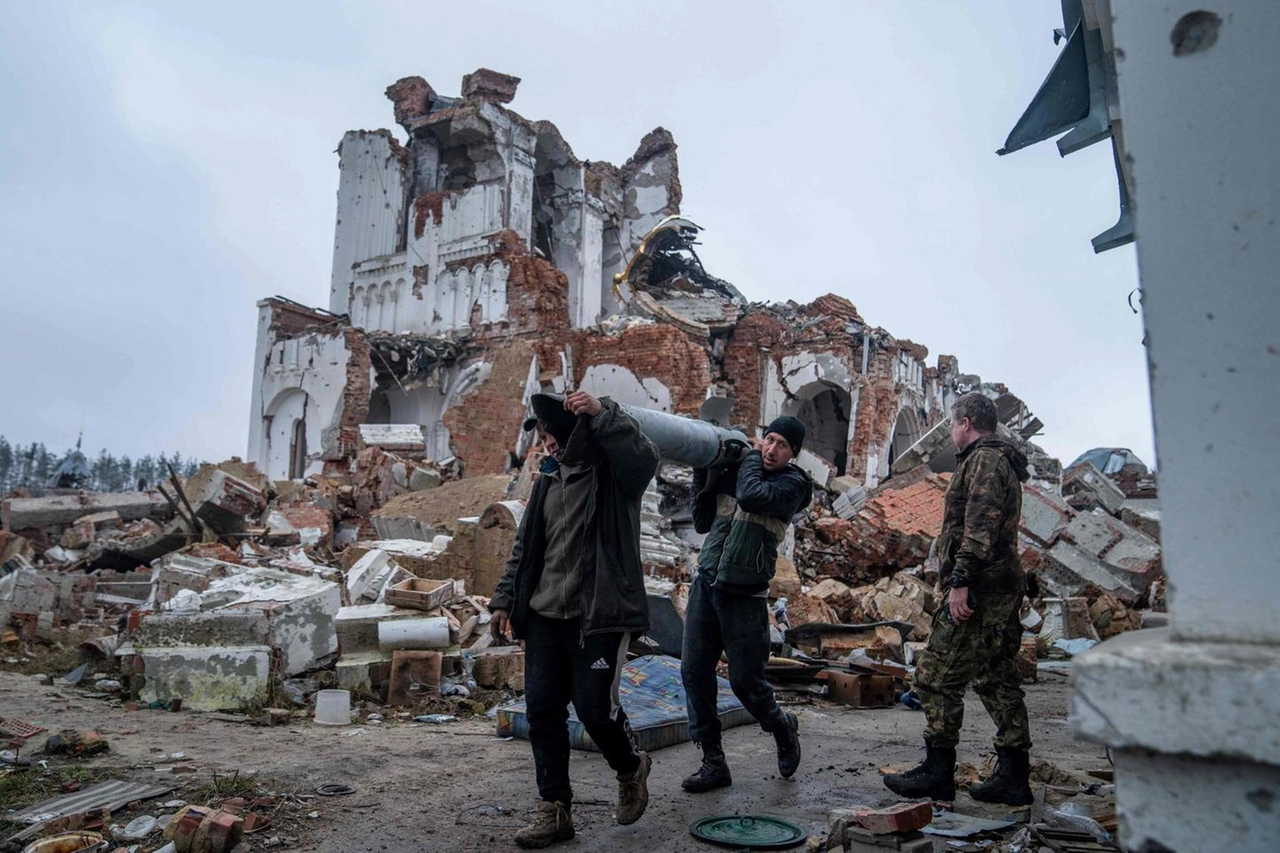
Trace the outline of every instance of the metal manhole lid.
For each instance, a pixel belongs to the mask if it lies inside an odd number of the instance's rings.
[[[781,818],[764,815],[722,815],[701,818],[690,825],[690,832],[699,839],[723,846],[758,849],[785,849],[799,844],[807,838],[807,832],[800,827]]]

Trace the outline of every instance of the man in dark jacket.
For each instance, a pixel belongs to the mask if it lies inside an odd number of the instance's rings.
[[[813,492],[810,477],[790,462],[802,447],[806,429],[798,419],[785,415],[771,423],[763,439],[734,466],[717,471],[695,470],[695,529],[708,534],[702,546],[686,609],[682,659],[682,677],[686,692],[691,738],[702,749],[702,767],[681,782],[684,789],[697,794],[732,784],[721,741],[721,724],[717,714],[716,668],[723,650],[728,659],[730,684],[736,696],[766,731],[775,736],[780,775],[790,778],[801,760],[797,716],[780,709],[764,673],[769,655],[768,587],[774,573],[778,547],[793,516],[808,505]]]
[[[951,428],[959,463],[946,493],[943,526],[938,542],[941,584],[948,596],[933,617],[931,635],[916,672],[915,686],[926,711],[926,760],[916,768],[884,777],[885,785],[903,797],[954,800],[956,751],[963,716],[965,691],[971,683],[997,727],[995,745],[999,760],[993,777],[969,790],[974,799],[1021,806],[1033,802],[1028,780],[1030,737],[1026,706],[1015,662],[1022,634],[1019,616],[1026,583],[1016,549],[1023,483],[1029,478],[1026,456],[1010,442],[996,435],[997,417],[994,402],[979,393],[962,395],[953,407]]]
[[[490,603],[493,636],[504,637],[508,625],[525,646],[525,698],[540,801],[534,822],[515,835],[518,846],[539,848],[574,837],[569,766],[568,702],[572,701],[579,719],[619,779],[618,824],[633,824],[645,812],[650,756],[637,750],[618,696],[619,681],[631,637],[648,630],[648,606],[641,568],[639,545],[641,499],[658,466],[658,450],[640,431],[637,422],[606,397],[599,399],[580,391],[565,396],[536,394],[531,402],[536,416],[525,421],[525,429],[537,428],[548,454],[525,510],[505,573]]]

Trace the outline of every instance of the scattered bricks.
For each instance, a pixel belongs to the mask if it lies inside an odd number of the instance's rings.
[[[1127,608],[1113,596],[1104,593],[1098,596],[1089,606],[1090,619],[1100,639],[1104,640],[1123,632],[1142,628],[1142,617],[1139,611]]]
[[[95,539],[95,527],[92,522],[81,520],[68,527],[62,534],[60,541],[62,548],[72,550],[81,550],[88,547]]]
[[[901,803],[878,809],[867,807],[853,808],[849,821],[874,835],[911,832],[922,829],[931,823],[933,815],[933,807],[931,801],[911,803]]]
[[[906,853],[933,853],[933,841],[916,830],[876,835],[855,822],[855,816],[874,810],[864,807],[834,809],[829,814],[830,827],[825,844],[818,848],[826,851],[841,850],[847,853],[884,853],[887,849]],[[928,823],[932,817],[932,805],[924,802],[929,811]],[[922,804],[901,804],[909,810]]]
[[[847,619],[849,612],[853,609],[854,600],[849,586],[838,580],[828,577],[810,589],[809,594],[814,597],[820,599],[833,609],[841,620]]]
[[[304,547],[320,546],[331,547],[333,528],[332,514],[327,509],[312,503],[303,503],[279,507],[277,511],[298,534],[300,542]]]
[[[787,620],[789,625],[794,628],[803,625],[817,623],[833,623],[838,621],[837,616],[830,606],[820,599],[804,593],[800,593],[788,599],[787,606]]]
[[[524,651],[514,646],[490,647],[474,657],[473,677],[479,685],[494,689],[509,689],[519,692],[524,691],[525,664]]]

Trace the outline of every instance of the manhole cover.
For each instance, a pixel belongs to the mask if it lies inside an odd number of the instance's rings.
[[[780,818],[763,815],[727,815],[701,818],[690,825],[690,831],[697,838],[727,847],[762,849],[783,849],[798,845],[806,839],[808,833],[799,826]]]

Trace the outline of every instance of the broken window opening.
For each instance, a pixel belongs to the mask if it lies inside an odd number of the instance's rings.
[[[804,449],[830,462],[836,469],[837,477],[847,474],[848,452],[848,442],[852,401],[848,391],[821,381],[802,388],[799,397],[790,400],[784,407],[784,413],[796,416],[806,427]]]
[[[289,479],[298,481],[304,477],[307,463],[306,422],[304,417],[294,421],[290,446]]]

